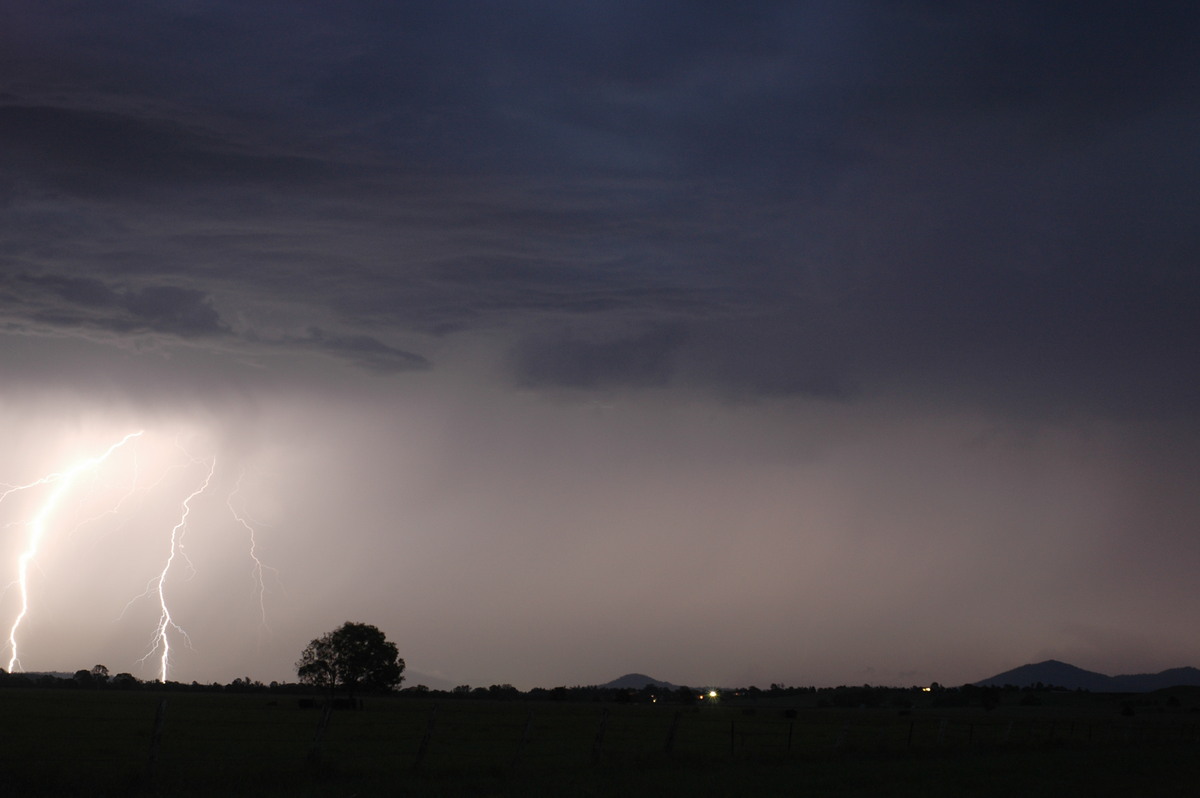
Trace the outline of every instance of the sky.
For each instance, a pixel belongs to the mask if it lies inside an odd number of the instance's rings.
[[[616,0],[482,2],[9,0],[0,11],[0,484],[0,622],[5,670],[73,670],[99,664],[143,678],[188,681],[290,680],[306,642],[349,620],[377,625],[400,648],[410,684],[528,687],[603,683],[631,671],[687,685],[960,684],[1051,657],[1110,675],[1200,664],[1200,490],[1200,48],[1200,12],[1178,2],[972,2]]]

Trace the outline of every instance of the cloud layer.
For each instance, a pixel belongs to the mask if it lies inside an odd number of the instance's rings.
[[[1100,600],[1097,584],[1163,591],[1148,613],[1177,609],[1171,578],[1154,582],[1145,537],[1172,563],[1195,563],[1188,524],[1200,515],[1176,481],[1196,470],[1200,272],[1197,13],[1174,4],[1070,3],[764,3],[745,8],[707,2],[471,3],[85,3],[64,14],[55,6],[18,0],[4,12],[0,106],[0,365],[10,397],[53,396],[43,407],[64,419],[87,403],[169,416],[185,406],[236,439],[248,429],[315,437],[307,454],[345,469],[359,518],[356,553],[331,594],[350,595],[373,545],[396,534],[394,486],[374,475],[405,467],[388,453],[364,454],[358,424],[397,446],[414,427],[440,431],[413,448],[441,481],[409,475],[426,489],[404,534],[431,575],[464,570],[462,596],[437,593],[439,614],[465,624],[472,608],[490,607],[492,626],[534,646],[533,605],[555,602],[595,621],[656,606],[622,644],[672,669],[671,646],[652,643],[664,627],[687,629],[706,597],[693,580],[712,580],[715,603],[768,619],[738,645],[768,647],[760,668],[713,664],[723,677],[818,667],[810,655],[765,641],[802,606],[851,606],[805,633],[866,658],[884,607],[903,603],[961,634],[972,620],[930,608],[1029,574],[1029,599],[980,601],[979,616],[1015,615],[1006,646],[976,634],[952,656],[966,664],[972,651],[1032,660],[1071,634],[1119,662],[1078,662],[1106,673],[1136,667],[1122,636],[1142,623]],[[447,651],[444,671],[479,654],[432,622],[420,631]],[[710,522],[717,555],[705,562],[685,530]],[[627,576],[589,583],[588,562]],[[292,487],[313,501],[316,478],[293,475]],[[1061,608],[1042,628],[1028,618],[1040,605]],[[914,643],[905,672],[932,669]],[[1043,563],[1005,547],[1026,551],[1054,538]],[[298,523],[307,546],[323,539],[315,523]],[[503,597],[524,579],[538,597]],[[851,598],[864,581],[891,587]],[[328,522],[335,508],[296,513]],[[499,656],[519,672],[517,645]],[[491,550],[493,526],[512,542]]]

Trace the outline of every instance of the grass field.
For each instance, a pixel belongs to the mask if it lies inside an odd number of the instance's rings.
[[[765,703],[692,706],[513,701],[441,701],[369,697],[361,711],[335,710],[314,747],[323,712],[301,706],[296,697],[267,694],[178,693],[20,689],[0,691],[0,795],[348,795],[556,795],[1149,796],[1194,795],[1200,786],[1200,716],[1184,708],[1143,710],[1128,718],[1112,700],[1067,695],[1048,705],[1003,707],[990,713],[978,708],[852,709]]]

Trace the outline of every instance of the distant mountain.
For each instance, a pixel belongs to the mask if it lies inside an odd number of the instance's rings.
[[[403,673],[403,681],[400,686],[404,688],[419,685],[424,685],[433,690],[439,690],[448,691],[455,687],[455,683],[444,678],[406,669]]]
[[[1020,687],[1036,685],[1039,681],[1044,685],[1087,690],[1095,692],[1112,692],[1112,677],[1100,673],[1088,671],[1056,660],[1048,660],[1040,663],[1028,664],[975,683],[980,686],[994,686],[1015,685]]]
[[[1159,673],[1110,676],[1086,670],[1055,660],[1048,660],[1044,662],[1022,666],[974,683],[979,686],[995,686],[1014,685],[1020,687],[1035,685],[1039,682],[1047,686],[1055,686],[1073,690],[1080,689],[1096,692],[1145,692],[1177,686],[1200,686],[1200,670],[1192,667],[1173,668]]]
[[[1165,670],[1159,673],[1149,674],[1121,675],[1113,677],[1115,692],[1145,692],[1179,686],[1200,686],[1200,670],[1193,667],[1181,667]]]
[[[599,686],[604,688],[623,689],[634,689],[639,690],[648,685],[666,690],[678,689],[678,686],[668,682],[657,680],[643,674],[631,673]]]

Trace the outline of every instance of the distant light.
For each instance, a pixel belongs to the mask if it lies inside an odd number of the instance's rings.
[[[930,686],[926,686],[921,688],[923,692],[931,692],[932,688]]]
[[[708,697],[713,699],[717,698],[718,694],[719,693],[715,690],[710,690],[708,693]]]

